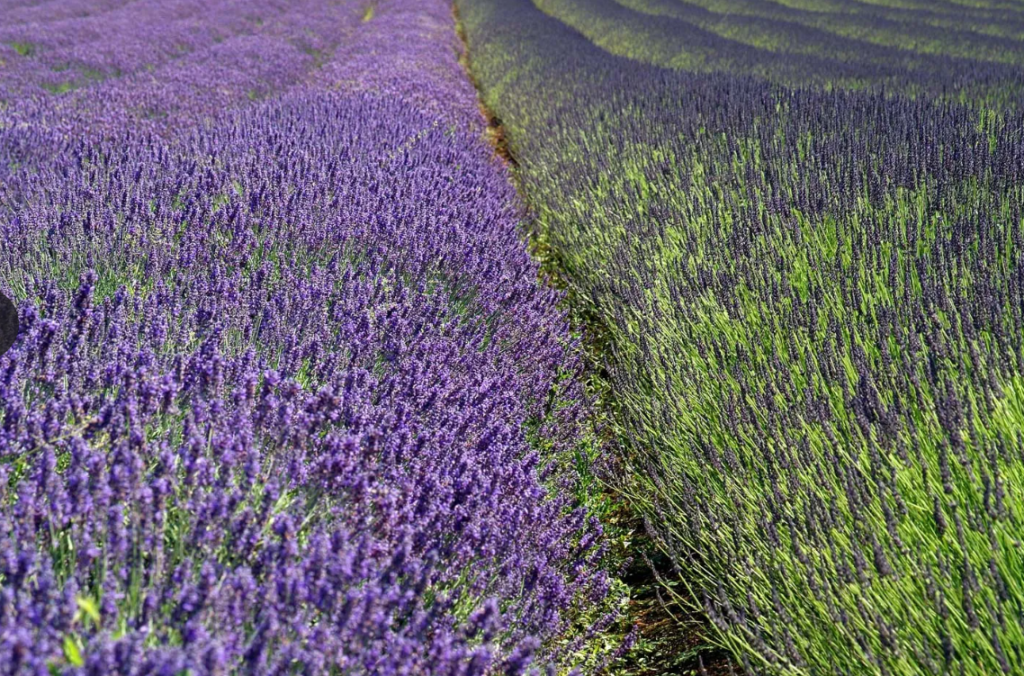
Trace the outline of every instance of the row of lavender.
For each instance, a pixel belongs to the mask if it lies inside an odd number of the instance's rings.
[[[850,91],[842,53],[817,62],[817,77],[797,89],[751,76],[752,51],[738,42],[711,34],[698,44],[695,29],[646,13],[674,5],[649,0],[457,0],[468,38],[472,69],[492,110],[501,118],[538,230],[581,315],[599,329],[624,470],[620,486],[679,575],[665,591],[709,618],[708,635],[753,674],[973,675],[1021,673],[1024,662],[1024,454],[1024,115],[1017,95],[1024,83],[1020,69],[957,55],[957,39],[923,46],[940,54],[925,67],[894,74],[858,68],[864,91]],[[856,13],[876,38],[889,24],[868,14],[863,5],[882,5],[922,27],[936,19],[1021,25],[1024,14],[1005,3],[852,3],[800,0],[805,13],[835,9],[835,26]],[[779,5],[768,0],[691,0],[718,17]],[[670,70],[672,49],[706,47],[707,59]],[[883,62],[890,51],[864,40],[865,60]],[[765,64],[800,66],[813,64],[784,52]]]
[[[856,90],[879,87],[924,96],[956,96],[961,103],[1015,104],[1020,98],[1019,68],[1024,61],[1024,19],[1018,9],[1003,3],[949,3],[938,0],[918,3],[811,0],[787,3],[764,0],[534,0],[539,9],[582,34],[603,51],[648,64],[693,72],[743,74],[795,87],[837,88]]]
[[[18,302],[22,331],[13,349],[0,359],[0,674],[452,674],[517,673],[564,663],[575,647],[553,643],[576,610],[605,596],[599,529],[558,487],[568,482],[552,459],[582,443],[582,402],[573,343],[553,292],[537,286],[535,268],[518,239],[516,196],[481,138],[473,90],[461,73],[449,9],[441,0],[320,3],[55,1],[43,5],[3,1],[0,81],[0,288]],[[60,73],[92,74],[51,91]]]

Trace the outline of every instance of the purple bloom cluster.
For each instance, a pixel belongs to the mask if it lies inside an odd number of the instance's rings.
[[[22,334],[0,363],[0,674],[518,674],[563,660],[550,642],[575,610],[606,595],[599,527],[568,496],[557,458],[580,444],[585,410],[574,338],[516,234],[519,210],[508,179],[483,140],[473,89],[461,72],[449,8],[440,0],[356,2],[50,2],[41,6],[2,0],[0,61],[0,283],[18,303]],[[44,86],[61,72],[74,72],[71,91],[50,91]]]

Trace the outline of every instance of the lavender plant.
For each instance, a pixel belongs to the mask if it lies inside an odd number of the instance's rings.
[[[569,662],[553,641],[576,610],[601,601],[609,585],[599,569],[600,528],[574,499],[557,460],[583,443],[585,407],[575,346],[554,292],[537,285],[537,271],[516,234],[520,209],[505,174],[484,143],[473,91],[458,65],[454,32],[445,2],[380,0],[368,22],[360,3],[62,3],[49,22],[33,6],[5,0],[0,6],[5,35],[18,35],[0,78],[0,276],[3,291],[17,302],[21,331],[11,351],[0,357],[0,674],[520,674]],[[104,72],[68,91],[32,90],[66,60]]]

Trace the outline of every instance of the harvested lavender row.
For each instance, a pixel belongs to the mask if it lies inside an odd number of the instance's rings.
[[[29,105],[0,110],[0,159],[8,163],[0,190],[0,289],[18,302],[22,333],[0,364],[0,674],[516,674],[567,662],[552,642],[575,611],[605,597],[599,527],[564,492],[556,458],[582,443],[584,407],[574,346],[554,293],[536,285],[536,270],[518,238],[515,194],[483,141],[472,88],[459,71],[453,27],[444,1],[381,0],[363,25],[297,82],[289,64],[260,62],[279,94],[258,102],[232,94],[227,111],[212,110],[197,87],[202,70],[251,68],[217,45],[197,48],[184,79],[158,68],[153,86],[181,99],[177,113],[122,133],[104,120],[139,121],[124,106],[152,84],[132,76],[90,85],[75,103],[82,111],[55,142],[53,108]],[[305,20],[279,24],[283,44],[307,34]],[[364,7],[352,2],[338,12],[363,19]],[[388,58],[371,64],[366,57],[387,46]]]

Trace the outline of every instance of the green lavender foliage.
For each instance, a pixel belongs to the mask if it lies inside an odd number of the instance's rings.
[[[752,673],[841,674],[1019,673],[1024,663],[1024,513],[1024,442],[1024,254],[1024,120],[1013,102],[1020,87],[1023,15],[1011,3],[700,0],[457,0],[484,100],[504,123],[539,242],[554,256],[578,309],[607,337],[606,363],[624,469],[621,489],[691,589],[679,599],[699,604],[712,622],[716,638]]]

